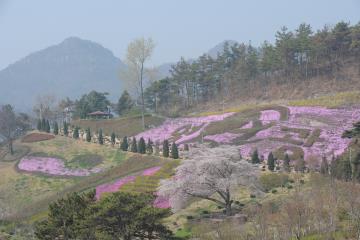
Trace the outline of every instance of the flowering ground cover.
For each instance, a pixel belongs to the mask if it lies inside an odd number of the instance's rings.
[[[62,176],[87,176],[93,173],[101,172],[101,168],[83,169],[76,169],[66,168],[63,160],[61,159],[49,157],[26,156],[21,159],[17,166],[19,170],[30,172],[34,172],[41,173],[49,175]]]
[[[194,139],[199,137],[204,130],[210,123],[215,122],[221,121],[228,117],[232,116],[235,113],[231,112],[217,115],[213,115],[201,117],[193,117],[172,119],[168,119],[161,125],[157,127],[150,129],[135,136],[138,139],[142,137],[145,139],[150,139],[154,142],[158,142],[160,143],[166,139],[172,141],[176,141],[177,144],[180,144],[191,141]],[[187,126],[191,126],[192,131],[188,132],[189,131],[182,130]],[[180,132],[178,139],[174,139],[173,134]],[[184,131],[183,133],[180,131]]]
[[[232,143],[232,141],[242,135],[240,134],[238,134],[225,132],[225,133],[213,135],[208,135],[204,137],[204,140],[208,140],[213,141],[219,143]]]
[[[263,125],[267,124],[274,121],[279,121],[280,119],[280,112],[273,110],[263,110],[262,112],[261,110],[260,120],[262,121]]]
[[[29,143],[43,141],[49,140],[55,138],[55,136],[51,134],[41,133],[30,133],[22,138],[22,142]]]

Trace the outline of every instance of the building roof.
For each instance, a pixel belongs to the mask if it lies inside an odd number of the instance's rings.
[[[91,113],[87,114],[90,116],[106,116],[111,115],[109,113],[100,111],[96,111]]]

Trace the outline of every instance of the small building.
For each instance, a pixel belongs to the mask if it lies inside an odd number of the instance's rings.
[[[87,114],[89,118],[96,119],[102,119],[111,118],[111,113],[108,112],[97,111]]]

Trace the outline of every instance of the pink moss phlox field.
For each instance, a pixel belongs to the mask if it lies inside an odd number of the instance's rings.
[[[102,170],[98,168],[89,169],[91,170],[85,169],[70,169],[65,167],[63,160],[55,158],[47,157],[42,157],[26,156],[19,161],[18,168],[21,170],[29,172],[36,172],[43,173],[51,175],[64,176],[87,176],[92,173],[96,173]]]
[[[269,123],[273,121],[279,121],[280,119],[280,113],[278,111],[272,110],[263,110],[265,111],[261,111],[261,114],[259,120],[261,120],[261,121],[263,125]]]
[[[142,174],[144,176],[151,176],[158,172],[161,168],[160,166],[155,166],[157,167],[154,167],[144,170]]]
[[[241,129],[248,129],[253,128],[253,121],[249,121],[249,122],[242,126]]]
[[[203,138],[206,140],[208,140],[213,141],[219,143],[230,143],[235,139],[240,136],[241,136],[241,134],[237,134],[225,132],[225,133],[213,135],[208,135]]]
[[[127,183],[135,181],[136,177],[134,176],[128,176],[117,180],[113,183],[108,183],[100,185],[96,187],[96,199],[100,199],[101,195],[104,193],[115,192],[119,190],[121,186],[122,186]]]
[[[323,155],[330,159],[333,155],[337,156],[340,155],[345,151],[351,140],[341,137],[344,130],[352,128],[352,124],[360,120],[360,108],[336,109],[329,109],[321,107],[289,107],[289,119],[286,121],[280,121],[280,115],[271,110],[262,111],[260,119],[265,123],[273,122],[274,126],[271,127],[258,132],[255,136],[248,140],[257,140],[257,141],[240,146],[240,150],[243,156],[250,157],[254,149],[257,148],[260,154],[265,156],[269,151],[273,151],[284,145],[296,146],[290,143],[284,143],[270,138],[281,138],[305,141],[311,137],[316,141],[310,147],[302,145],[305,160],[310,156],[317,156],[320,160]],[[291,128],[306,129],[311,131],[310,135],[305,139],[301,138],[299,134],[294,132],[281,130],[281,126],[285,126]],[[316,128],[321,130],[319,138],[312,136]]]
[[[177,132],[181,134],[180,138],[176,141],[177,144],[181,144],[185,142],[189,141],[200,136],[202,132],[210,123],[224,120],[226,118],[236,113],[231,112],[217,115],[213,115],[202,117],[193,117],[172,119],[168,119],[161,125],[155,128],[150,129],[135,136],[138,139],[142,137],[145,139],[150,139],[154,142],[162,143],[165,139],[169,140],[173,140],[173,133]],[[193,128],[200,127],[198,130],[188,134],[182,130],[184,127],[189,125]]]

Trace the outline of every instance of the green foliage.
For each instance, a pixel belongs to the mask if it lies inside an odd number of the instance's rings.
[[[80,98],[80,99],[75,102],[75,110],[74,115],[75,117],[86,118],[89,113],[97,111],[107,111],[110,104],[109,100],[107,98],[108,93],[102,93],[94,91],[89,92],[91,93],[85,94]]]
[[[38,119],[37,124],[37,129],[38,131],[42,131],[42,123],[40,119]]]
[[[92,139],[91,135],[91,131],[90,128],[87,128],[86,131],[86,140],[87,142],[91,142],[91,137]]]
[[[115,144],[116,137],[114,131],[111,135],[111,143],[113,147]]]
[[[270,171],[274,171],[275,165],[275,159],[271,151],[268,156],[267,162],[268,168]]]
[[[258,150],[256,148],[252,154],[251,158],[251,162],[254,164],[258,164],[260,163],[260,159],[258,154]]]
[[[95,200],[95,191],[83,194],[73,193],[67,196],[50,205],[48,218],[35,224],[35,234],[38,239],[50,240],[57,239],[123,239],[128,240],[137,238],[146,239],[172,239],[174,234],[162,224],[162,219],[170,215],[169,209],[161,209],[152,207],[153,196],[144,194],[134,194],[118,192],[114,193],[102,198],[97,203]]]
[[[75,139],[79,139],[79,127],[76,126],[74,129],[73,134],[73,138]]]
[[[130,94],[125,90],[122,94],[116,106],[116,112],[120,115],[121,115],[129,111],[133,107],[134,103],[132,99],[131,98]]]
[[[104,143],[103,134],[102,133],[102,129],[100,129],[98,133],[98,143],[101,145],[105,144]]]
[[[163,150],[162,148],[163,153],[163,157],[169,157],[169,144],[168,140],[164,140],[163,145]]]
[[[145,154],[146,152],[146,145],[145,140],[141,137],[139,141],[138,148],[138,152],[141,154]]]
[[[129,144],[128,146],[128,140],[127,136],[124,136],[120,146],[120,149],[123,151],[128,151]]]
[[[50,128],[51,130],[49,120],[46,120],[45,132],[50,133]]]
[[[42,131],[46,131],[46,119],[43,118],[41,121],[41,129]]]
[[[152,154],[153,152],[153,143],[149,137],[146,147],[146,151],[148,154]]]
[[[266,174],[262,174],[260,177],[260,182],[265,189],[266,190],[268,191],[275,188],[280,187],[285,187],[288,182],[289,182],[289,178],[288,174],[280,173],[268,173]]]
[[[68,132],[69,134],[68,129],[68,124],[65,120],[63,123],[63,132],[65,136],[68,136]]]
[[[58,135],[59,133],[59,127],[57,121],[55,121],[53,127],[53,131],[54,135]]]
[[[172,142],[171,151],[171,157],[174,159],[178,159],[179,157],[178,147],[177,146],[175,142],[173,144]]]
[[[352,138],[358,136],[359,136],[360,132],[360,122],[358,122],[353,124],[353,129],[349,130],[345,130],[345,131],[342,136],[344,138]]]
[[[135,137],[134,136],[131,142],[131,147],[130,151],[134,153],[137,153],[138,152],[137,141]]]
[[[79,225],[82,221],[85,221],[85,215],[88,210],[88,205],[94,204],[95,198],[94,199],[95,192],[94,191],[84,194],[73,193],[66,196],[66,198],[63,198],[51,204],[50,203],[48,218],[40,222],[35,225],[35,236],[39,239],[48,240],[58,239],[61,235],[63,239],[75,239],[80,236],[81,228]]]

